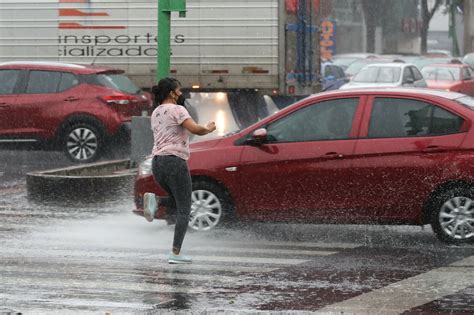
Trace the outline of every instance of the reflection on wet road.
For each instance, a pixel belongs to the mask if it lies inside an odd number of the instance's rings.
[[[172,310],[288,310],[315,311],[319,309],[346,312],[371,305],[384,297],[388,312],[399,313],[429,303],[436,304],[436,300],[444,296],[457,294],[457,307],[469,311],[474,310],[472,302],[463,298],[472,297],[470,286],[474,285],[472,257],[462,261],[474,252],[472,246],[451,247],[438,243],[429,231],[406,227],[333,226],[313,225],[254,224],[202,234],[192,232],[187,235],[184,251],[196,260],[192,265],[179,266],[167,265],[166,260],[174,228],[162,222],[150,223],[129,213],[133,205],[129,199],[97,205],[41,205],[28,202],[22,183],[17,184],[0,190],[0,226],[1,260],[0,306],[24,313],[45,313],[138,314],[149,311]],[[401,290],[406,295],[416,293],[420,297],[403,309],[397,308],[400,304],[388,299]],[[455,273],[440,268],[456,262],[460,263]],[[438,274],[431,283],[424,278],[430,271]],[[429,294],[435,286],[440,294]]]
[[[194,258],[194,264],[180,266],[168,265],[166,261],[173,235],[173,227],[161,222],[148,223],[142,218],[130,214],[133,205],[131,196],[106,203],[82,205],[77,203],[39,204],[27,199],[22,171],[12,172],[5,169],[0,172],[0,314],[13,311],[29,314],[157,314],[165,311],[207,311],[211,314],[222,312],[294,311],[332,314],[472,314],[474,310],[474,245],[448,246],[437,241],[429,229],[423,230],[418,227],[299,225],[253,223],[201,234],[188,232],[183,251]],[[23,168],[37,167],[26,163]]]

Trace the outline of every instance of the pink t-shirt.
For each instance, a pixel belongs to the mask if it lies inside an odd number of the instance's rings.
[[[181,125],[185,120],[191,118],[185,107],[173,104],[161,104],[153,111],[151,118],[151,127],[153,131],[154,139],[154,147],[152,153],[153,156],[158,155],[174,155],[186,160],[189,158],[189,132],[183,127]]]

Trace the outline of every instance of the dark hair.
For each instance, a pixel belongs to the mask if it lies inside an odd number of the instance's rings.
[[[159,81],[158,85],[152,87],[152,93],[154,96],[156,105],[160,105],[169,95],[171,91],[175,91],[177,88],[181,86],[181,82],[174,78],[166,77],[168,78],[164,78]]]

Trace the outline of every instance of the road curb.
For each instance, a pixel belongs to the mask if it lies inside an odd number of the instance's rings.
[[[95,202],[110,199],[119,196],[130,196],[133,192],[134,179],[136,175],[136,169],[133,168],[131,160],[115,160],[83,165],[30,173],[27,174],[26,181],[28,197],[35,200],[71,201],[78,200],[82,202]]]

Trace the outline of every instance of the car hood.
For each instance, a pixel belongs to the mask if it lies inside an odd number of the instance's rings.
[[[362,88],[384,88],[395,87],[399,87],[399,83],[364,83],[350,82],[340,87],[341,90],[349,89]]]
[[[189,147],[190,148],[190,152],[204,151],[205,150],[213,148],[219,144],[223,139],[224,138],[216,138],[218,139],[213,139],[209,140],[199,141],[191,143]]]

